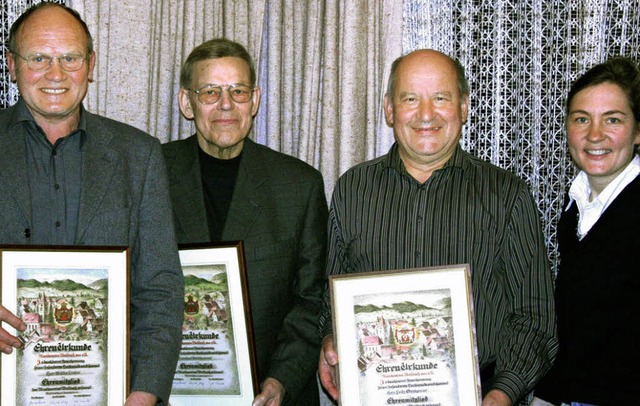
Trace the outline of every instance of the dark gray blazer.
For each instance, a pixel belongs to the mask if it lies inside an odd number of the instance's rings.
[[[183,314],[183,281],[172,222],[165,168],[158,140],[130,126],[83,111],[86,122],[87,136],[82,148],[82,181],[76,240],[77,245],[105,245],[130,247],[130,320],[131,390],[153,393],[164,400],[168,399],[181,343],[181,330]],[[22,126],[19,122],[17,111],[20,106],[14,106],[0,112],[0,244],[30,244],[29,234],[24,231],[31,228],[31,201],[27,171],[26,150]]]
[[[286,404],[312,405],[319,403],[315,379],[320,343],[317,320],[321,305],[326,248],[327,206],[322,178],[319,172],[300,160],[275,151],[246,139],[230,208],[222,236],[223,241],[242,240],[244,244],[256,347],[259,380],[274,376],[284,385],[287,391]],[[163,145],[169,179],[178,243],[197,243],[210,241],[199,165],[197,140],[195,136]]]

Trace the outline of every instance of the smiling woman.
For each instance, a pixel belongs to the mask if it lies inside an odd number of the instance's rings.
[[[624,90],[617,83],[605,82],[584,89],[576,93],[573,99],[570,103],[567,121],[567,133],[569,150],[575,163],[586,175],[591,189],[589,200],[596,198],[627,166],[635,155],[636,146],[640,141],[640,129]]]
[[[640,379],[640,354],[636,347],[640,331],[640,319],[638,315],[640,280],[635,254],[640,243],[640,221],[637,212],[640,201],[640,158],[636,153],[640,138],[640,71],[635,63],[627,59],[615,58],[592,68],[574,83],[567,99],[567,140],[572,158],[580,170],[572,184],[558,226],[558,239],[560,262],[556,284],[556,304],[559,342],[559,350],[555,364],[536,392],[536,396],[554,404],[578,402],[600,405],[624,405],[637,403],[637,383]]]

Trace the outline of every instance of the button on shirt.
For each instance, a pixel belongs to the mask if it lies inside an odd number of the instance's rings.
[[[82,172],[82,140],[86,136],[84,120],[80,120],[79,129],[60,139],[53,145],[47,140],[45,135],[33,119],[25,106],[21,113],[21,121],[16,125],[22,125],[24,131],[27,156],[29,186],[31,194],[32,220],[30,231],[31,242],[35,244],[72,245],[75,241],[81,190]]]
[[[575,201],[579,212],[578,228],[577,233],[581,240],[598,220],[602,214],[629,183],[631,183],[640,173],[640,157],[636,155],[623,171],[611,182],[602,191],[593,201],[589,201],[591,190],[587,174],[581,170],[572,183],[569,192],[570,200],[565,210],[566,212]]]

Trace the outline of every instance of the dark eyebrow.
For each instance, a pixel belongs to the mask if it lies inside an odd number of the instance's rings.
[[[605,116],[609,116],[618,114],[626,117],[628,114],[622,111],[618,110],[610,110],[605,112],[601,115]],[[576,110],[573,110],[568,113],[568,115],[572,115],[579,114],[591,116],[591,114],[584,110],[580,109]]]
[[[626,115],[628,114],[621,110],[610,110],[604,112],[603,115],[620,114],[627,116]],[[577,114],[577,113],[590,115],[590,113],[588,111],[580,109],[576,110],[571,110],[570,109],[569,114]]]
[[[609,110],[611,111],[607,111],[602,115],[612,115],[617,114],[625,116],[629,115],[628,114],[622,111],[618,110]]]

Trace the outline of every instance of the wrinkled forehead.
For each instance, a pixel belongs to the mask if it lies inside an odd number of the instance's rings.
[[[23,52],[28,51],[47,52],[47,49],[58,48],[62,48],[62,52],[84,52],[88,47],[89,43],[89,39],[83,28],[77,20],[69,13],[62,8],[54,7],[48,7],[36,11],[26,19],[16,32],[16,45]]]
[[[444,93],[456,96],[460,96],[458,86],[457,78],[455,69],[450,68],[446,65],[430,64],[411,64],[406,66],[400,65],[398,68],[398,74],[395,87],[395,96],[405,93]]]

